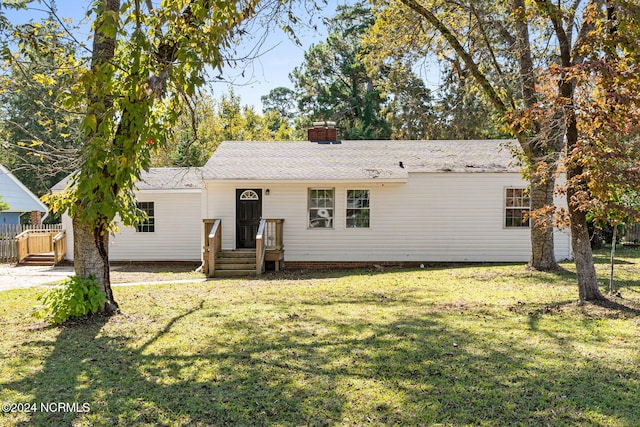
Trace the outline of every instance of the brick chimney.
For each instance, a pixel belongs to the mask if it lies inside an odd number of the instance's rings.
[[[31,211],[30,216],[30,221],[32,225],[41,225],[42,219],[42,215],[40,211]]]
[[[337,130],[335,122],[327,121],[320,121],[318,122],[313,122],[313,126],[308,129],[308,137],[309,141],[313,142],[322,143],[338,143],[337,136]]]

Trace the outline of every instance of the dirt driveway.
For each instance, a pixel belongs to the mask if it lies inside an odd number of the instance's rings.
[[[62,280],[74,274],[73,266],[57,266],[53,267],[47,266],[24,266],[16,267],[10,264],[0,264],[0,291],[11,289],[26,288]]]
[[[168,264],[164,265],[145,264],[141,265],[117,265],[111,267],[111,278],[112,284],[127,284],[176,282],[196,282],[205,280],[204,274],[195,271],[197,264]],[[0,291],[38,286],[62,280],[74,274],[73,266],[64,265],[52,267],[48,266],[23,266],[17,267],[10,264],[0,264]]]

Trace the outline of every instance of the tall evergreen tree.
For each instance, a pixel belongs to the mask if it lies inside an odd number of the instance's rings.
[[[374,79],[368,72],[361,58],[364,51],[361,43],[363,34],[373,22],[371,10],[363,1],[352,5],[338,7],[336,16],[331,19],[328,24],[329,35],[326,41],[312,46],[305,54],[304,64],[295,68],[290,77],[294,84],[300,112],[308,121],[321,120],[332,120],[337,122],[341,132],[341,137],[347,139],[388,139],[391,135],[391,127],[382,112],[386,99],[379,88],[375,86]]]

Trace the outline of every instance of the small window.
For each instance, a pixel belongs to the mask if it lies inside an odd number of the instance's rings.
[[[506,188],[505,207],[505,227],[529,227],[529,221],[530,201],[527,189],[521,188]]]
[[[242,192],[240,196],[240,200],[259,200],[260,198],[256,191],[252,190],[246,190]]]
[[[334,189],[309,189],[309,228],[333,228],[334,206]]]
[[[346,228],[370,228],[370,195],[369,190],[347,190]]]
[[[155,232],[155,221],[154,202],[137,202],[137,207],[147,215],[147,219],[138,223],[137,228],[137,232]]]

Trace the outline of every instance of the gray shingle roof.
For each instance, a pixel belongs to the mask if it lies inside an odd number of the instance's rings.
[[[202,189],[202,178],[200,168],[150,168],[149,172],[141,171],[141,178],[137,185],[138,190],[146,191],[171,190],[179,190]],[[67,186],[70,181],[71,175],[64,179],[52,187],[53,192],[63,191]]]
[[[307,180],[406,180],[410,172],[518,172],[520,169],[510,151],[516,147],[515,142],[510,140],[406,141],[343,141],[339,144],[320,144],[306,141],[300,142],[223,142],[202,170],[204,179],[211,180],[216,179]]]
[[[142,172],[140,181],[137,186],[139,190],[156,190],[179,189],[198,189],[202,188],[202,178],[200,168],[150,168],[149,172]]]

